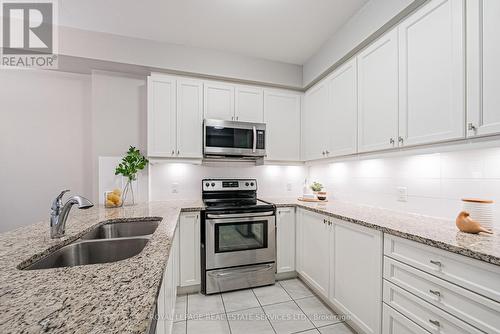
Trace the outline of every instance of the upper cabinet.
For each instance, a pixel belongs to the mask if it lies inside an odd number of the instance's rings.
[[[202,154],[201,150],[202,144],[202,126],[203,86],[200,81],[188,79],[178,79],[177,84],[177,155],[187,158],[199,158]]]
[[[464,81],[464,0],[435,0],[430,2],[408,18],[399,25],[399,80],[400,84],[399,99],[399,130],[400,142],[404,145],[415,145],[462,138],[465,136]]]
[[[204,117],[207,119],[215,119],[231,121],[238,121],[259,123],[263,123],[264,113],[264,106],[263,89],[259,87],[226,84],[215,82],[205,82],[204,87],[204,92],[205,96],[204,103]]]
[[[204,82],[204,117],[208,119],[234,120],[234,114],[235,108],[234,99],[235,91],[234,86],[211,82]]]
[[[500,84],[500,45],[499,41],[500,21],[500,0],[467,0],[467,67],[468,71],[467,76],[467,99],[468,103],[467,126],[469,137],[500,133],[500,95],[498,91]]]
[[[176,81],[173,77],[155,75],[148,77],[148,145],[147,154],[151,157],[174,157],[176,152]]]
[[[397,146],[398,134],[398,41],[397,30],[393,30],[380,38],[360,53],[357,58],[358,70],[358,152],[364,152],[389,149]]]
[[[291,92],[276,90],[265,90],[264,95],[264,121],[266,124],[267,135],[266,142],[267,140],[266,151],[268,160],[283,161],[300,161],[300,138],[301,98],[301,94]]]
[[[251,122],[258,123],[262,123],[264,118],[264,106],[263,89],[257,87],[237,86],[235,90],[235,113],[234,117],[236,121]]]
[[[153,74],[148,79],[148,157],[185,158],[202,158],[202,112],[203,90],[202,81],[158,74]]]
[[[303,160],[312,160],[326,157],[326,149],[329,144],[329,141],[325,139],[325,133],[329,132],[328,101],[329,103],[328,87],[325,81],[322,81],[307,91],[304,98],[305,113],[302,114],[302,132],[303,136],[302,140],[303,154]]]
[[[356,59],[353,59],[334,71],[328,80],[329,102],[327,112],[327,118],[323,121],[327,122],[327,130],[321,135],[326,137],[329,142],[325,153],[327,157],[332,157],[356,153],[357,149],[357,89],[356,66]]]

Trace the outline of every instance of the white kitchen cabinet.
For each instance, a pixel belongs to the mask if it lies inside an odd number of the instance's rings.
[[[179,252],[178,235],[179,233],[177,229],[171,248],[167,262],[167,266],[165,270],[161,287],[157,299],[157,313],[156,334],[167,334],[171,333],[177,293],[178,260],[178,250]]]
[[[425,330],[392,308],[384,304],[383,307],[383,334],[428,334],[429,332]]]
[[[276,221],[277,225],[276,229],[277,233],[276,243],[277,245],[277,273],[291,272],[295,271],[295,258],[296,244],[295,231],[296,227],[295,220],[295,208],[291,207],[286,208],[278,208]]]
[[[468,137],[495,134],[500,133],[500,95],[498,91],[500,84],[500,45],[499,41],[500,21],[500,0],[467,0],[467,81],[467,111]]]
[[[148,79],[148,157],[177,158],[201,158],[202,154],[202,107],[203,95],[202,82],[197,80],[159,74],[153,74]]]
[[[300,257],[299,273],[315,290],[324,296],[328,298],[329,280],[329,265],[330,243],[330,229],[326,221],[324,216],[305,210],[300,210],[299,221],[299,259]]]
[[[326,157],[333,157],[352,154],[357,152],[357,80],[356,59],[352,59],[334,71],[329,77],[328,81],[329,101],[325,119],[323,120],[327,126],[327,130],[322,135],[328,138],[328,144],[326,150]]]
[[[397,146],[398,136],[398,95],[399,91],[398,70],[398,39],[397,28],[387,33],[365,49],[357,56],[358,72],[358,152],[368,152],[393,148]]]
[[[264,100],[263,89],[258,87],[242,86],[236,86],[235,93],[235,112],[234,119],[237,121],[249,122],[258,123],[262,123],[264,119]]]
[[[181,213],[179,222],[180,226],[180,266],[179,285],[182,287],[197,285],[201,283],[200,250],[200,213],[198,212]]]
[[[328,87],[325,81],[321,81],[307,91],[304,97],[305,101],[305,113],[302,114],[303,152],[303,160],[312,160],[325,158],[327,147],[329,143],[329,137],[328,133],[332,130],[329,123],[328,110],[329,96]]]
[[[234,98],[235,96],[235,89],[233,85],[225,84],[214,82],[204,82],[204,117],[207,119],[230,120],[234,120],[235,108]]]
[[[413,145],[465,138],[464,80],[465,62],[464,51],[464,0],[433,0],[402,22],[399,26],[399,79],[400,83],[399,102],[399,127],[400,145]]]
[[[383,245],[382,232],[369,228],[334,219],[328,218],[334,225],[334,236],[330,251],[331,260],[330,265],[330,281],[329,300],[343,313],[349,314],[352,321],[366,333],[381,333],[382,291],[382,277]]]
[[[202,134],[203,112],[203,87],[202,82],[196,80],[184,79],[177,79],[177,138],[177,147],[176,156],[186,158],[202,158]]]
[[[163,76],[150,76],[148,79],[148,143],[147,155],[151,157],[171,157],[175,156],[176,150],[176,81],[173,77]]]
[[[266,140],[267,144],[266,148],[267,160],[284,161],[300,161],[301,105],[301,94],[277,90],[265,90],[264,92],[264,121],[266,124],[266,129],[267,135]]]

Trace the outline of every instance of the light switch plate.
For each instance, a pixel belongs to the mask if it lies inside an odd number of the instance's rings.
[[[397,187],[398,201],[403,202],[407,202],[408,200],[408,191],[407,187]]]

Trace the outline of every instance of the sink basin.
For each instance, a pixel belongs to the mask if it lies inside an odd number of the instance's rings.
[[[122,238],[128,237],[143,236],[153,234],[159,225],[160,221],[135,221],[133,222],[124,222],[108,223],[100,226],[90,231],[81,237],[81,239],[86,240],[99,239]]]
[[[150,239],[145,237],[137,237],[137,238],[98,240],[78,241],[63,247],[54,252],[29,266],[24,270],[44,269],[75,266],[93,264],[114,262],[126,259],[139,254],[144,248]]]

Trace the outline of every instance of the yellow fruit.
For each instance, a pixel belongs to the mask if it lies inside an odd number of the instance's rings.
[[[115,205],[120,202],[120,196],[115,195],[117,194],[111,193],[109,194],[108,194],[107,198],[108,200],[113,202]]]
[[[106,200],[106,206],[109,207],[113,207],[117,205],[113,202],[109,200]]]
[[[115,194],[118,196],[121,196],[121,192],[122,193],[120,189],[114,189],[113,192]]]

